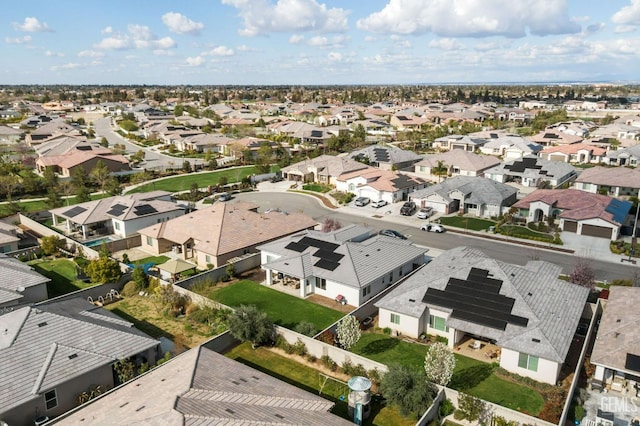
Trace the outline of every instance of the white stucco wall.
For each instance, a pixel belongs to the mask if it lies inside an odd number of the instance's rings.
[[[618,237],[619,231],[619,227],[609,222],[603,220],[599,218],[594,218],[586,220],[580,221],[579,220],[578,225],[577,234],[582,234],[582,225],[591,225],[610,228],[611,230],[611,235],[610,240],[615,241]]]
[[[378,321],[378,326],[381,328],[389,328],[398,331],[400,334],[415,338],[418,338],[421,333],[419,332],[421,324],[421,318],[400,314],[400,323],[398,324],[391,323],[391,314],[395,312],[380,308],[379,310]]]
[[[159,214],[123,221],[112,218],[114,234],[123,237],[129,236],[146,227],[159,223],[159,221],[165,221],[184,215],[184,210],[174,210],[176,211],[167,212]],[[119,229],[116,228],[116,223],[119,224]]]
[[[518,366],[519,352],[511,350],[506,348],[502,348],[500,358],[500,366],[511,372],[515,373],[522,376],[529,377],[540,382],[555,385],[560,371],[561,365],[555,362],[541,358],[539,358],[537,371],[532,371]]]

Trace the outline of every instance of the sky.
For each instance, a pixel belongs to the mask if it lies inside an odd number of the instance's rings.
[[[13,1],[0,12],[0,85],[26,84],[199,85],[291,85],[561,82],[637,82],[640,78],[640,0],[199,0],[118,0],[102,1],[58,0]]]

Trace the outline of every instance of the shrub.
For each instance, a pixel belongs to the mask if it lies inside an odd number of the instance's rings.
[[[315,335],[317,330],[316,331],[316,326],[312,323],[304,321],[302,321],[295,326],[294,331],[301,334],[311,337]]]
[[[317,361],[317,357],[315,355],[311,354],[307,354],[306,356],[306,360],[311,363],[315,363]]]
[[[307,351],[307,349],[305,343],[298,339],[295,344],[292,345],[292,349],[294,354],[301,356],[302,356],[306,355]]]
[[[445,399],[440,403],[439,410],[439,414],[440,418],[443,418],[453,413],[454,413],[455,408],[451,400],[447,399]]]
[[[458,409],[453,412],[453,416],[455,420],[464,420],[465,418],[465,413],[462,411]]]
[[[121,292],[123,296],[128,297],[134,296],[134,295],[138,294],[137,285],[135,281],[128,281],[124,286]]]
[[[581,405],[576,405],[574,409],[574,419],[580,421],[585,417],[585,410],[583,406]]]
[[[328,368],[333,372],[335,372],[336,371],[338,366],[336,362],[327,355],[322,355],[321,360],[324,366]]]
[[[390,335],[391,333],[391,328],[387,327],[386,326],[383,330],[383,333],[386,335]]]

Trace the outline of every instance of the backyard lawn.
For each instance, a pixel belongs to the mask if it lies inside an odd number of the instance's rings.
[[[471,230],[477,231],[481,231],[486,230],[491,226],[495,226],[497,222],[489,220],[470,217],[458,216],[449,216],[447,217],[441,217],[439,220],[441,224],[448,226]]]
[[[47,286],[49,299],[55,297],[89,287],[96,285],[92,283],[86,283],[80,280],[76,279],[76,264],[72,260],[66,259],[56,259],[54,260],[37,260],[28,262],[37,272],[51,279]]]
[[[206,296],[228,306],[235,307],[242,305],[254,305],[260,310],[265,312],[274,323],[292,329],[300,322],[305,321],[313,323],[317,330],[322,330],[339,319],[343,316],[341,312],[277,291],[248,280],[243,280],[228,286],[222,287],[214,287]]]
[[[210,185],[214,186],[219,183],[221,178],[225,177],[228,183],[240,182],[244,178],[255,173],[254,165],[245,167],[231,168],[211,172],[186,174],[167,178],[148,183],[135,188],[127,193],[132,193],[149,192],[155,190],[163,190],[171,192],[177,192],[189,190],[192,184],[196,183],[200,189]]]
[[[485,400],[496,403],[511,409],[523,411],[536,416],[544,406],[544,400],[538,392],[528,387],[498,377],[493,373],[494,365],[456,354],[456,366],[452,380],[449,386],[454,389],[460,390]],[[385,364],[396,363],[422,369],[424,365],[424,357],[428,347],[417,343],[412,343],[382,334],[374,333],[363,333],[360,341],[350,349],[353,352]]]
[[[250,344],[244,343],[236,347],[224,355],[288,383],[317,395],[320,389],[320,377],[318,371],[310,367],[263,348],[252,349]],[[402,417],[394,407],[382,407],[373,400],[371,417],[363,422],[364,425],[415,425],[415,419],[409,419]],[[324,388],[322,396],[336,403],[333,413],[347,419],[347,409],[346,398],[348,394],[348,387],[329,380]],[[345,401],[340,401],[340,396],[345,396]]]

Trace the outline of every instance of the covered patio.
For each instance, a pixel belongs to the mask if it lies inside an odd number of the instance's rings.
[[[461,355],[481,361],[489,363],[500,362],[501,347],[486,340],[482,340],[466,334],[454,347],[454,352]]]

